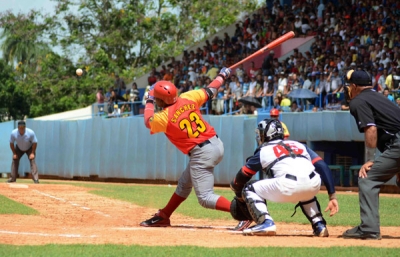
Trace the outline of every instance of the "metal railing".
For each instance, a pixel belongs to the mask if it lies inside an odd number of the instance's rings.
[[[111,103],[113,104],[107,103],[98,103],[92,104],[92,116],[99,116],[107,118],[120,117],[132,116],[139,115],[140,113],[140,106],[142,105],[142,101],[136,101],[134,102],[125,102]]]
[[[330,99],[332,103],[332,99],[335,98],[339,101],[337,102],[340,103],[344,96],[344,93],[333,93],[328,93],[327,95],[326,93],[325,100],[325,106],[327,109],[329,105],[329,101]],[[339,94],[339,98],[338,95],[338,94]]]

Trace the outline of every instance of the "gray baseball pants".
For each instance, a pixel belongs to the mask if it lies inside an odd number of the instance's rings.
[[[185,170],[182,174],[178,181],[178,184],[175,193],[183,198],[187,198],[191,192],[193,186],[200,205],[205,208],[214,209],[217,201],[220,196],[215,194],[213,190],[214,186],[214,167],[222,161],[224,153],[224,149],[222,141],[216,136],[209,139],[210,143],[203,146],[204,147],[195,146],[190,152],[190,157],[189,162]]]

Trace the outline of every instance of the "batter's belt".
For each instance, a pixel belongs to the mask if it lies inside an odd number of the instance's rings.
[[[196,145],[195,147],[198,146],[200,148],[204,147],[204,146],[209,144],[212,142],[208,139]],[[191,154],[189,151],[188,155],[190,156]],[[217,137],[218,139],[218,135],[214,135]],[[194,146],[192,149],[193,151]]]

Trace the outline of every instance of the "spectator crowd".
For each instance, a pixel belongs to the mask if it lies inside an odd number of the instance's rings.
[[[216,76],[222,67],[229,67],[253,53],[270,42],[289,31],[295,31],[297,37],[314,36],[314,41],[307,51],[294,50],[291,56],[283,60],[276,58],[274,51],[270,51],[259,68],[253,63],[247,71],[241,66],[234,70],[234,74],[219,90],[217,95],[207,105],[209,113],[218,115],[229,112],[252,114],[256,108],[240,104],[240,99],[249,96],[256,97],[264,108],[276,108],[282,111],[294,111],[334,109],[346,111],[347,107],[343,100],[343,76],[348,69],[364,69],[372,75],[372,81],[375,89],[385,95],[391,101],[400,104],[399,86],[400,74],[400,2],[395,0],[373,1],[374,0],[354,1],[293,0],[291,6],[281,6],[276,0],[271,7],[263,7],[251,15],[246,15],[242,21],[236,24],[236,29],[233,35],[224,34],[222,38],[216,36],[211,40],[206,40],[204,46],[192,51],[185,51],[181,60],[173,58],[158,70],[153,68],[148,78],[148,86],[159,80],[168,80],[175,84],[180,94],[190,90],[206,87]],[[300,88],[308,89],[317,94],[317,98],[299,100],[290,97],[290,91]]]

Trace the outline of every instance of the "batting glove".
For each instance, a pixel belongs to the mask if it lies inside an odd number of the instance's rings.
[[[229,68],[223,67],[220,71],[218,75],[219,75],[225,80],[229,78],[232,72],[233,71]]]
[[[154,101],[155,97],[154,99],[154,91],[152,88],[148,93],[148,100],[150,100]]]

